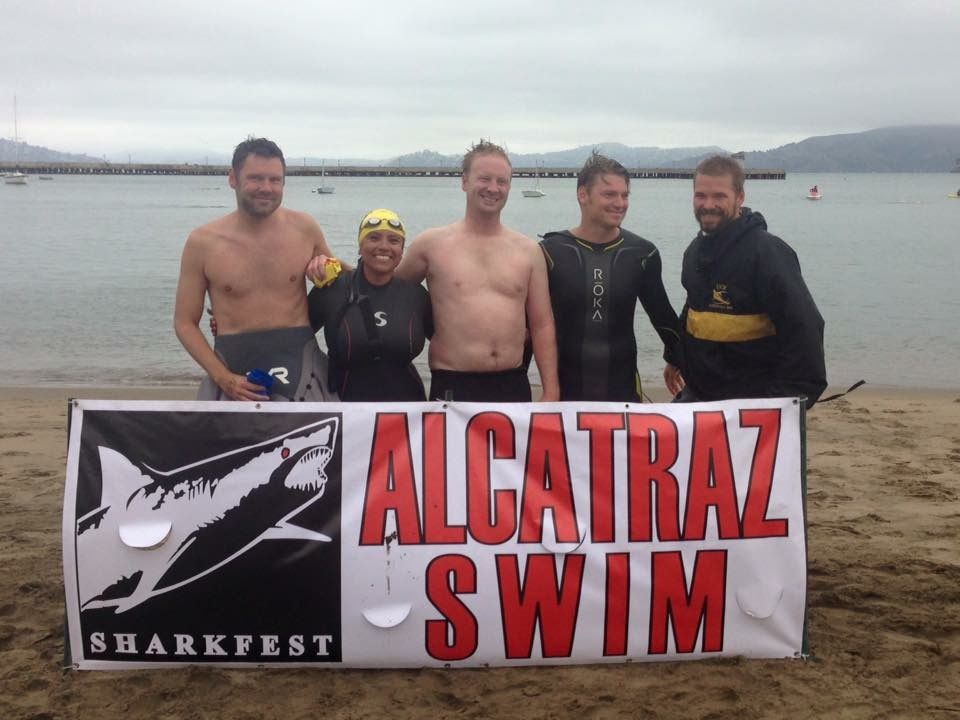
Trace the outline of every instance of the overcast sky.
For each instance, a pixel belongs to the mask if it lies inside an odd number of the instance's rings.
[[[732,151],[767,149],[815,135],[853,132],[890,125],[960,123],[960,3],[955,0],[708,1],[704,0],[489,0],[477,4],[447,0],[260,0],[3,0],[0,28],[0,136],[13,136],[13,95],[18,97],[20,134],[30,144],[115,159],[157,154],[173,160],[180,154],[227,153],[249,133],[275,138],[289,157],[385,158],[426,148],[458,154],[475,138],[488,137],[517,152],[549,151],[606,141],[661,147],[720,145]]]

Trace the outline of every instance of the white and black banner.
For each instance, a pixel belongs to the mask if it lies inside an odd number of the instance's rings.
[[[72,403],[63,532],[69,663],[87,669],[187,664],[393,667],[557,664],[736,656],[789,658],[805,652],[806,572],[802,406],[791,398],[680,405],[585,403],[493,405],[441,403],[395,404],[153,402],[80,400]]]

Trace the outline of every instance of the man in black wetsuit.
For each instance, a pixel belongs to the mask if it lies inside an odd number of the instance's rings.
[[[763,216],[744,206],[744,171],[734,158],[716,155],[699,163],[694,178],[693,210],[701,229],[683,255],[682,283],[688,294],[681,318],[682,372],[686,385],[678,399],[682,401],[715,400],[763,397],[805,397],[808,408],[816,402],[827,385],[823,343],[824,321],[804,281],[796,253],[783,240],[769,233]]]
[[[665,382],[673,393],[680,377],[677,370],[678,318],[666,294],[661,278],[661,260],[656,247],[648,241],[620,227],[629,205],[629,173],[621,164],[594,151],[578,174],[577,196],[581,211],[580,224],[572,230],[546,233],[541,243],[548,265],[550,295],[556,326],[561,400],[583,400],[641,402],[642,392],[637,367],[637,343],[634,331],[634,314],[638,298],[664,346]]]

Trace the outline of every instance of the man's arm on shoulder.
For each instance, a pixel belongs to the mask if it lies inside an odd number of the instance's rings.
[[[541,379],[543,391],[541,401],[560,401],[557,365],[557,351],[554,319],[552,311],[545,257],[537,244],[531,241],[530,254],[532,265],[526,303],[527,322],[531,336],[534,357]]]
[[[328,260],[335,260],[340,263],[340,269],[353,269],[347,263],[336,259],[328,244],[322,229],[314,218],[307,213],[297,212],[296,216],[305,235],[312,244],[311,257],[305,269],[305,277],[312,282],[319,283],[318,287],[323,287],[337,277],[339,270],[331,275],[327,268]]]
[[[395,276],[421,284],[425,278],[429,269],[428,252],[436,232],[435,230],[427,230],[414,238],[404,252],[402,259],[395,271]]]
[[[187,240],[182,256],[174,312],[174,327],[176,335],[186,350],[230,399],[262,400],[264,396],[255,391],[260,387],[248,382],[244,376],[232,373],[223,363],[210,346],[199,327],[202,316],[207,284],[204,268],[205,249],[200,231],[194,231]]]
[[[312,243],[312,256],[314,257],[322,255],[330,257],[334,256],[329,247],[324,234],[319,224],[313,217],[306,213],[297,213],[299,217],[305,235]]]

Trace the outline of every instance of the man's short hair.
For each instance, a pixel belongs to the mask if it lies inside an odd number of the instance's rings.
[[[707,175],[713,177],[730,175],[734,190],[738,195],[744,191],[745,175],[743,168],[739,162],[731,156],[721,155],[713,155],[707,157],[698,164],[694,176],[694,182],[697,175]]]
[[[512,164],[508,156],[506,149],[496,144],[481,138],[479,142],[472,145],[463,158],[462,165],[462,171],[464,176],[469,174],[472,162],[475,157],[483,155],[497,155],[503,158],[512,169]]]
[[[250,155],[255,155],[267,158],[279,158],[285,171],[286,166],[283,154],[277,144],[270,140],[265,138],[256,138],[249,136],[246,140],[237,145],[234,151],[232,162],[232,167],[235,174],[239,174],[242,166],[246,159]]]
[[[629,187],[630,175],[627,169],[619,162],[603,155],[595,147],[577,175],[577,190],[584,186],[589,190],[601,176],[609,174],[616,175],[623,178]]]

